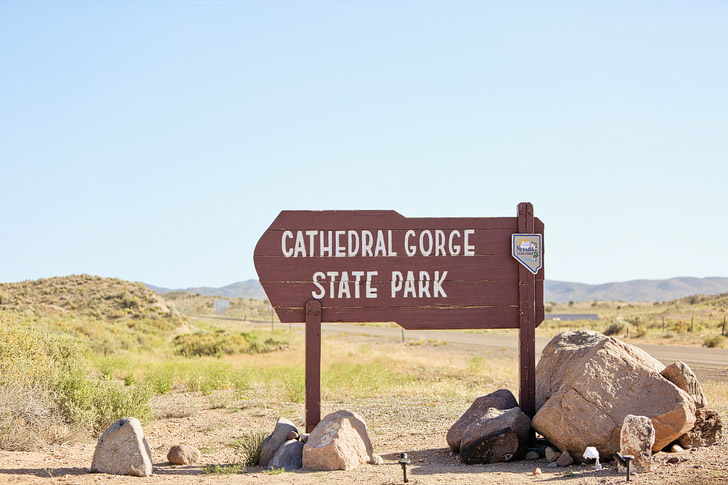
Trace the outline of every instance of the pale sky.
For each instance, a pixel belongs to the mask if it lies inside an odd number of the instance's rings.
[[[255,243],[282,209],[393,209],[408,217],[514,217],[518,202],[530,201],[545,224],[546,278],[588,283],[691,276],[728,276],[728,189],[728,4],[719,1],[483,2],[258,0],[58,1],[4,0],[0,10],[0,282],[83,273],[115,277],[167,287],[220,286],[256,277],[252,256]]]

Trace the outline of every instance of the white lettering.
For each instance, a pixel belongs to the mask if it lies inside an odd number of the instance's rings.
[[[401,272],[397,271],[392,271],[391,284],[391,298],[395,298],[398,291],[402,289],[403,280],[403,276]]]
[[[388,230],[388,252],[387,256],[397,256],[397,252],[393,251],[392,236],[392,230]]]
[[[369,256],[373,256],[372,250],[373,240],[374,242],[373,236],[371,232],[367,230],[362,230],[362,256],[364,257]]]
[[[384,239],[384,235],[382,230],[378,230],[377,233],[376,244],[376,248],[373,256],[386,256],[386,248]]]
[[[293,233],[290,231],[284,231],[282,235],[281,242],[281,247],[284,257],[290,257],[294,254],[292,249],[288,249],[286,245],[286,239],[289,238],[293,238]]]
[[[457,230],[452,230],[449,236],[449,247],[450,255],[453,256],[457,256],[459,255],[461,250],[461,246],[459,245],[453,245],[453,239],[456,234],[459,239],[461,233]]]
[[[324,231],[320,231],[319,235],[320,241],[319,240],[320,252],[320,257],[324,257],[328,252],[328,257],[332,257],[332,232],[327,230],[328,238],[328,245],[325,245],[324,238]]]
[[[442,285],[447,275],[448,271],[444,271],[440,279],[439,271],[435,271],[435,274],[433,284],[433,293],[435,298],[438,297],[438,293],[442,293],[442,297],[447,297],[447,295],[442,288]]]
[[[345,250],[346,248],[342,246],[340,238],[345,235],[346,231],[341,230],[337,230],[335,233],[335,257],[345,257],[346,255]]]
[[[300,253],[303,257],[307,257],[306,256],[305,244],[302,231],[296,231],[296,238],[294,252],[293,257],[299,257]]]
[[[423,298],[426,294],[427,299],[431,297],[429,289],[430,280],[430,276],[428,272],[424,271],[419,271],[419,298]]]
[[[366,298],[377,298],[377,288],[372,287],[371,284],[372,278],[377,275],[378,275],[378,271],[366,271],[366,287],[365,292]]]
[[[414,245],[409,245],[409,238],[415,236],[415,231],[411,230],[407,230],[405,234],[405,251],[407,255],[407,256],[411,257],[415,255],[416,253],[416,246]]]
[[[314,255],[314,247],[315,249],[314,243],[315,237],[318,233],[318,231],[316,230],[308,230],[304,232],[306,233],[306,234],[309,238],[309,246],[308,255],[311,257],[315,256]]]
[[[355,257],[359,249],[359,240],[360,242],[359,236],[357,232],[353,230],[348,230],[348,257]],[[354,240],[355,242],[356,245],[354,245]]]
[[[346,299],[351,298],[349,287],[349,281],[348,274],[345,270],[344,272],[342,272],[338,290],[338,298],[343,298],[345,293]]]
[[[329,272],[325,273],[330,277],[330,285],[329,294],[332,299],[334,296],[334,284],[339,273],[338,271],[332,271],[334,272]]]
[[[469,236],[475,233],[475,230],[470,229],[466,229],[464,232],[464,256],[475,256],[475,246],[469,244]]]
[[[415,280],[413,271],[408,271],[407,274],[404,289],[403,297],[406,298],[408,297],[408,293],[411,293],[411,297],[416,297]]]
[[[361,277],[365,275],[363,271],[352,271],[352,276],[356,277],[355,278],[355,286],[354,288],[355,298],[360,298],[360,285]]]
[[[318,288],[319,292],[312,291],[312,297],[318,299],[322,298],[325,294],[325,290],[323,286],[317,281],[320,279],[324,279],[326,275],[322,272],[316,272],[313,276],[313,284]]]
[[[420,235],[419,241],[420,251],[423,256],[428,256],[432,253],[433,247],[433,240],[431,231],[425,229]],[[428,246],[426,251],[424,245],[424,239],[426,235],[428,239]]]
[[[445,235],[444,231],[440,230],[435,230],[435,256],[446,255],[445,246]]]

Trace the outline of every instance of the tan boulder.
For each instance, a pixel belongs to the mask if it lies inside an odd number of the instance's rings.
[[[620,453],[623,455],[630,455],[634,456],[631,466],[636,472],[646,472],[651,471],[652,450],[655,440],[655,431],[650,418],[643,416],[627,415],[622,425],[620,435]]]
[[[167,455],[167,459],[171,464],[178,465],[186,465],[198,463],[201,458],[201,453],[197,448],[187,445],[175,445],[170,448]]]
[[[302,464],[304,469],[317,471],[328,470],[351,470],[364,463],[376,463],[366,425],[361,417],[354,413],[345,410],[341,410],[325,416],[310,434],[308,440],[303,448]]]
[[[678,439],[678,443],[685,448],[692,448],[704,446],[708,446],[720,441],[722,437],[722,420],[719,413],[713,410],[703,409],[696,409],[696,422],[692,429]]]
[[[675,362],[664,369],[660,374],[675,385],[689,394],[693,399],[697,408],[702,408],[706,406],[707,401],[699,381],[688,365],[683,362]]]
[[[621,425],[628,414],[647,416],[652,420],[656,435],[654,449],[659,450],[692,428],[695,421],[695,405],[689,395],[658,374],[661,365],[642,351],[613,338],[594,336],[587,340],[595,342],[588,352],[581,351],[563,365],[570,367],[568,372],[550,374],[557,380],[563,379],[560,386],[544,403],[532,420],[533,428],[561,450],[570,452],[575,456],[580,456],[588,446],[595,446],[602,457],[609,459],[619,450]],[[558,336],[554,338],[569,341],[568,337]],[[556,389],[556,385],[548,385],[543,388]],[[537,369],[536,378],[538,383],[539,373]]]
[[[574,372],[579,372],[581,368],[579,364],[583,358],[589,353],[594,346],[611,338],[600,333],[589,330],[578,330],[576,331],[565,331],[555,336],[545,347],[536,368],[536,410],[540,409],[547,400],[560,389],[564,381],[570,378]],[[647,367],[657,372],[663,370],[665,366],[644,351],[636,347],[631,346],[630,353],[634,358],[638,359]]]
[[[131,475],[143,477],[152,475],[153,470],[150,449],[144,436],[141,424],[137,418],[127,417],[114,422],[102,435],[99,439],[92,458],[91,472],[97,472],[121,475]]]

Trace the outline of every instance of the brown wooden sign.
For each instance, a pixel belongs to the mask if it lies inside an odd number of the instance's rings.
[[[543,241],[544,224],[534,216],[531,203],[520,203],[516,217],[484,218],[407,218],[393,211],[282,211],[259,241],[253,255],[260,281],[281,322],[306,322],[306,429],[310,432],[320,419],[320,384],[321,322],[370,322],[393,321],[408,329],[519,328],[520,382],[520,408],[531,417],[535,414],[535,329],[544,319],[543,290]],[[537,264],[523,259],[538,254]],[[521,238],[521,245],[515,249],[517,236]]]
[[[519,328],[519,264],[511,255],[511,235],[518,232],[517,217],[489,218],[407,218],[393,211],[282,211],[258,243],[254,255],[255,265],[262,285],[281,322],[305,322],[304,307],[309,299],[318,299],[323,306],[322,322],[372,322],[393,321],[409,329]],[[536,275],[536,321],[543,321],[543,270]],[[534,231],[543,234],[543,224],[535,218]]]

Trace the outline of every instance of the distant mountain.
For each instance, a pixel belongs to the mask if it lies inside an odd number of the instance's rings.
[[[171,289],[145,284],[149,289],[160,294],[178,291],[193,293],[208,296],[218,296],[228,298],[250,298],[260,300],[264,300],[268,298],[258,280],[254,279],[238,282],[220,288],[206,287],[196,287],[181,289]]]
[[[678,277],[664,280],[636,280],[625,282],[616,282],[597,285],[549,280],[545,280],[545,300],[550,302],[587,301],[600,300],[605,301],[666,301],[698,294],[718,294],[728,292],[728,278],[715,277],[711,278]],[[146,284],[148,288],[158,293],[167,293],[173,291],[182,291],[209,296],[218,296],[228,298],[251,298],[261,300],[268,299],[258,280],[250,279],[219,288],[205,287],[178,289],[168,289]]]
[[[593,285],[549,280],[545,280],[545,301],[557,302],[605,300],[610,301],[667,301],[698,294],[710,295],[728,292],[728,278],[715,277],[711,278],[678,277],[664,280],[637,280]]]

